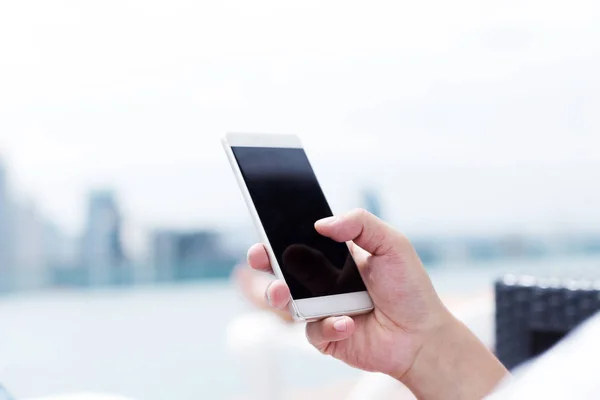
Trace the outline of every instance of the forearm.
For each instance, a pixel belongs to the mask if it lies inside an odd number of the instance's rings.
[[[490,394],[497,385],[508,373],[504,366],[498,360],[465,325],[450,315],[448,321],[427,339],[418,354],[412,367],[400,380],[420,399],[425,400],[479,400]]]

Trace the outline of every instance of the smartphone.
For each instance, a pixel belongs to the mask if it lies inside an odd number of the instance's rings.
[[[298,321],[315,321],[329,316],[354,315],[370,311],[374,307],[346,243],[340,243],[321,235],[315,230],[314,223],[318,220],[333,215],[299,138],[293,135],[251,134],[229,133],[222,140],[229,161],[262,241],[265,245],[275,276],[286,281],[291,293],[290,312]]]

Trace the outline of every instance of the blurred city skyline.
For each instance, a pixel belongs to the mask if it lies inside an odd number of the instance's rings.
[[[130,216],[123,212],[117,191],[106,188],[91,189],[81,201],[85,204],[86,214],[82,229],[75,235],[68,235],[51,219],[41,214],[35,203],[14,198],[7,178],[5,166],[0,161],[0,292],[58,287],[89,287],[174,282],[227,277],[237,263],[243,259],[246,249],[257,237],[254,231],[240,224],[234,231],[225,226],[211,229],[201,225],[188,229],[177,228],[169,225],[144,229],[134,232],[128,227]],[[569,255],[573,257],[600,254],[600,232],[579,230],[568,232],[545,232],[536,235],[526,231],[489,234],[466,235],[457,229],[451,234],[441,235],[431,232],[427,235],[413,236],[413,244],[427,267],[478,262],[483,266],[494,260],[517,260]],[[356,194],[359,205],[385,219],[387,214],[379,189],[365,186]]]
[[[130,223],[144,230],[167,226],[179,229],[253,227],[217,139],[229,130],[300,134],[334,210],[341,211],[360,205],[357,194],[366,185],[379,189],[389,222],[410,234],[598,231],[600,222],[600,158],[597,149],[600,144],[600,79],[599,5],[595,2],[514,1],[497,5],[468,0],[408,2],[304,2],[297,4],[263,1],[192,2],[183,0],[166,3],[158,2],[49,3],[41,1],[4,4],[0,23],[0,152],[9,168],[10,180],[18,198],[34,201],[42,213],[72,235],[84,229],[86,193],[95,188],[113,188]]]
[[[232,246],[220,232],[197,227],[192,230],[180,230],[162,227],[137,232],[141,247],[136,247],[130,230],[126,229],[128,216],[123,214],[116,192],[106,188],[91,190],[84,199],[86,214],[83,228],[75,235],[66,234],[54,221],[40,213],[39,209],[34,202],[21,200],[14,197],[7,179],[5,166],[0,160],[0,294],[7,291],[40,289],[52,287],[92,287],[112,285],[128,285],[227,277],[233,267],[243,255],[242,246]]]

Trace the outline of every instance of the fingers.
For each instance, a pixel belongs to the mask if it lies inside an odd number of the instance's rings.
[[[345,263],[343,267],[338,276],[339,277],[336,283],[336,287],[344,290],[348,292],[354,292],[363,291],[364,289],[363,281],[356,263],[354,255],[352,256],[348,255]],[[361,261],[360,259],[356,261]]]
[[[271,273],[273,272],[271,267],[269,258],[266,249],[262,243],[258,243],[253,245],[248,251],[247,256],[248,263],[253,269]]]
[[[339,242],[353,241],[357,245],[373,255],[384,255],[392,253],[394,249],[404,238],[401,234],[375,216],[362,209],[357,209],[344,215],[331,217],[320,220],[315,223],[315,227],[318,232],[323,235]]]
[[[289,279],[293,277],[296,281],[312,293],[313,296],[323,296],[329,294],[338,281],[340,270],[333,265],[320,251],[305,245],[296,244],[288,247],[283,254],[283,267],[288,275],[286,278],[290,284],[294,285]]]
[[[310,343],[321,352],[328,353],[329,345],[333,342],[344,340],[351,336],[355,330],[355,323],[353,319],[346,316],[340,317],[330,317],[320,321],[308,323],[306,327],[306,335]]]
[[[291,298],[290,292],[288,287],[283,280],[274,280],[267,288],[265,293],[267,300],[272,307],[281,310],[283,310],[287,308]]]

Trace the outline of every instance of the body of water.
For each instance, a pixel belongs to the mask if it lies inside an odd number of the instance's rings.
[[[203,283],[90,291],[54,291],[0,297],[0,381],[19,398],[65,392],[88,391],[119,393],[140,400],[155,400],[230,399],[244,394],[245,388],[234,359],[226,351],[224,332],[229,321],[237,315],[247,311],[248,307],[227,281],[208,281]],[[600,270],[600,257],[498,262],[482,265],[444,266],[430,270],[437,289],[444,294],[478,292],[491,289],[493,280],[506,272],[561,273],[593,269]],[[289,359],[290,367],[286,379],[297,385],[317,384],[341,377],[350,377],[357,372],[330,358],[318,359],[295,355]]]

